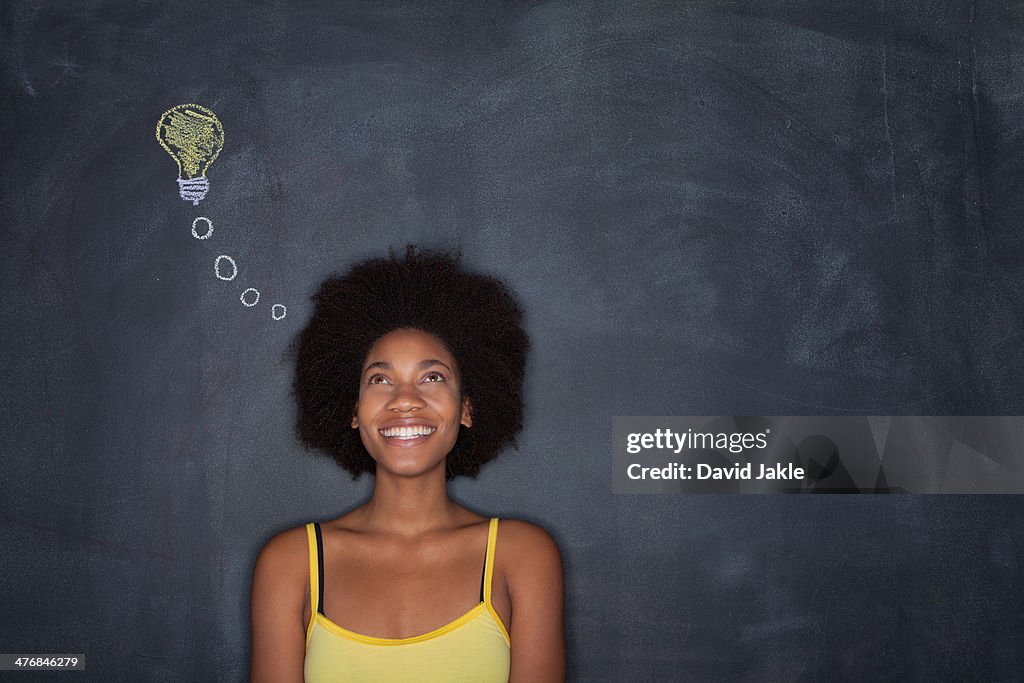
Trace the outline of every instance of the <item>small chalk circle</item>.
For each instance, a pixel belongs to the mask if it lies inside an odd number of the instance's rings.
[[[230,256],[224,255],[219,255],[215,261],[215,274],[217,278],[226,281],[232,281],[237,275],[238,271],[236,263]],[[226,260],[231,266],[232,270],[230,276],[221,275],[221,260]]]
[[[248,307],[252,307],[256,305],[259,301],[260,295],[259,291],[254,288],[248,288],[243,291],[240,297],[240,300],[242,304]],[[255,299],[251,301],[251,303],[247,300],[246,295],[250,293],[250,292],[255,294]]]
[[[287,310],[285,305],[280,304],[274,304],[271,311],[273,320],[279,320],[283,319],[286,315]]]
[[[197,239],[204,240],[210,237],[213,232],[213,227],[212,222],[208,217],[198,216],[192,223],[192,234]],[[200,235],[197,231],[197,226],[200,221],[205,221],[207,226],[204,234]]]

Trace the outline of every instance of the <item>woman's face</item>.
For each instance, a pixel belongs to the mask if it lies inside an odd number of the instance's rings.
[[[417,329],[397,329],[378,339],[371,348],[363,364],[358,401],[351,427],[359,429],[362,442],[377,464],[379,475],[381,468],[402,476],[414,476],[444,465],[446,457],[456,442],[460,425],[471,427],[470,403],[461,396],[461,380],[455,360],[441,341],[432,335]]]

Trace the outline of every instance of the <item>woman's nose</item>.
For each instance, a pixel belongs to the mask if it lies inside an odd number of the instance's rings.
[[[415,384],[413,383],[401,383],[396,386],[391,399],[388,404],[389,409],[403,412],[407,412],[413,410],[423,407],[425,404]]]

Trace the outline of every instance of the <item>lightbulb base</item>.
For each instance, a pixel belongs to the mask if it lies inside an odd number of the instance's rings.
[[[191,201],[197,206],[199,202],[206,197],[209,186],[208,178],[200,176],[195,178],[187,179],[178,178],[177,182],[179,186],[179,194],[182,200]]]

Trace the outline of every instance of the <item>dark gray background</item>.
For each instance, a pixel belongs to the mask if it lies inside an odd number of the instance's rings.
[[[569,672],[578,681],[906,679],[1015,679],[1024,666],[1021,579],[1024,509],[1017,497],[659,497],[611,495],[612,415],[1021,414],[1024,403],[1021,231],[1024,111],[1024,11],[1018,2],[863,2],[206,3],[164,2],[5,2],[1,10],[0,370],[0,652],[85,652],[90,680],[242,680],[248,671],[248,583],[257,548],[276,530],[345,512],[370,490],[295,443],[286,347],[309,313],[309,295],[326,275],[405,242],[462,249],[469,264],[505,278],[523,299],[533,342],[522,447],[452,489],[457,499],[488,514],[529,519],[547,527],[562,547],[566,569]],[[211,193],[198,208],[177,198],[176,167],[152,134],[163,110],[190,101],[214,109],[227,131],[225,149],[210,171]],[[217,254],[233,255],[241,272],[230,284],[212,276]],[[216,233],[203,242],[189,234],[194,216],[209,216]],[[261,304],[246,309],[237,298],[248,285],[261,290]],[[270,320],[271,302],[289,306],[285,320]]]

